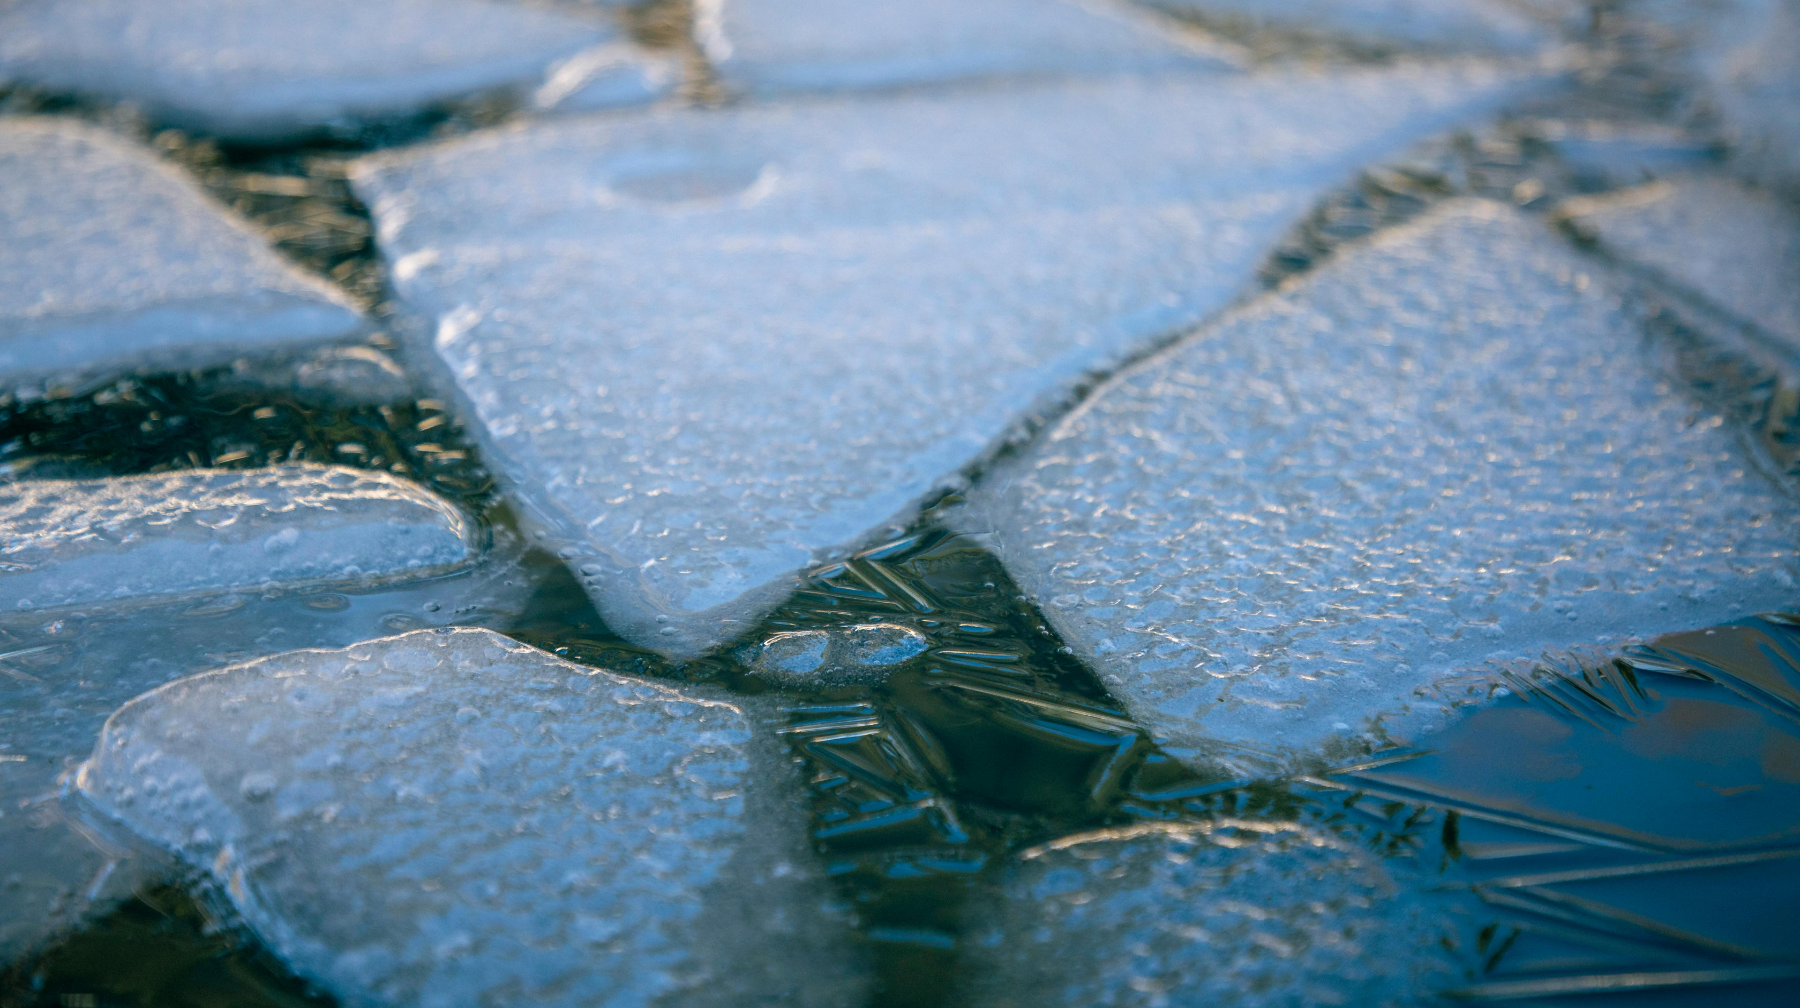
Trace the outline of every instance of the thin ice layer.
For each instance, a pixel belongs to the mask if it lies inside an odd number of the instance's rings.
[[[1031,853],[1008,868],[999,899],[979,901],[965,950],[967,987],[958,1003],[975,1008],[1159,1008],[1166,1005],[1254,1005],[1258,1008],[1435,1003],[1434,992],[1456,975],[1424,903],[1398,900],[1394,880],[1374,856],[1329,833],[1303,824],[1223,819],[1204,824],[1150,824],[1072,837]]]
[[[501,130],[367,164],[355,185],[375,214],[400,297],[423,322],[523,511],[561,536],[610,626],[630,640],[691,655],[737,634],[786,594],[793,571],[897,517],[988,447],[1025,409],[1138,345],[1206,317],[1247,286],[1266,251],[1319,194],[1367,160],[1492,107],[1539,78],[1471,67],[1393,69],[1284,79],[1124,80],[619,118]]]
[[[25,0],[0,11],[0,80],[134,103],[159,123],[246,143],[273,144],[354,128],[361,122],[413,115],[453,99],[502,87],[531,87],[557,60],[617,38],[615,30],[602,23],[523,5],[464,0],[202,0]]]
[[[842,922],[828,912],[788,791],[774,783],[792,768],[754,735],[746,708],[574,665],[486,630],[418,631],[333,651],[299,651],[182,680],[137,698],[113,716],[77,784],[92,806],[211,875],[246,921],[282,960],[350,1005],[415,1004],[436,1008],[513,1003],[553,1006],[774,1004],[840,1006],[863,999]]]
[[[345,337],[365,324],[338,292],[289,268],[252,231],[230,220],[196,186],[150,154],[100,130],[63,119],[0,118],[0,280],[0,385],[67,374],[95,375],[142,367],[177,368],[217,365],[247,351],[275,349]]]
[[[1339,36],[1362,46],[1452,52],[1530,53],[1555,41],[1545,26],[1503,0],[1142,0],[1150,5],[1222,28],[1274,29],[1310,37]]]
[[[1672,283],[1779,339],[1794,353],[1800,353],[1800,214],[1767,195],[1720,177],[1679,177],[1600,198],[1578,201],[1566,208],[1566,219],[1620,260],[1649,268],[1665,283]]]
[[[757,94],[798,90],[834,90],[933,83],[967,78],[1180,69],[1226,70],[1230,66],[1217,54],[1203,54],[1195,42],[1155,28],[1123,10],[1062,0],[921,0],[900,4],[844,4],[836,0],[714,0],[700,5],[696,37],[728,87]]]
[[[1797,581],[1796,503],[1756,470],[1734,433],[1692,399],[1603,282],[1541,225],[1497,204],[1471,200],[1446,203],[1421,220],[1350,249],[1299,285],[1255,303],[1114,379],[977,492],[982,519],[998,529],[1007,568],[1139,720],[1182,745],[1273,755],[1316,749],[1332,736],[1379,731],[1379,719],[1409,711],[1431,721],[1435,702],[1414,693],[1492,658],[1532,658],[1547,648],[1709,624],[1791,602]]]
[[[473,560],[472,524],[454,508],[418,486],[384,473],[339,467],[300,464],[248,470],[195,470],[88,481],[19,481],[0,487],[0,596],[9,610],[39,609],[162,596],[313,583],[356,582],[447,573]]]

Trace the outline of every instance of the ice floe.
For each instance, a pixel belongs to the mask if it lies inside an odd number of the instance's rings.
[[[756,94],[804,90],[833,90],[934,83],[957,79],[1179,69],[1226,70],[1231,66],[1218,52],[1207,52],[1195,41],[1152,26],[1148,20],[1123,9],[1058,0],[916,0],[910,3],[845,5],[829,0],[712,0],[699,4],[695,35],[728,87]]]
[[[210,874],[251,928],[290,966],[350,1004],[482,1005],[501,1000],[556,1006],[634,1004],[839,1006],[865,997],[844,923],[830,908],[793,808],[792,770],[771,739],[754,732],[755,709],[578,666],[480,629],[417,632],[332,651],[294,652],[179,681],[138,698],[113,715],[77,783],[92,808]]]
[[[1645,337],[1594,262],[1576,257],[1543,225],[1499,204],[1464,199],[1353,248],[1293,287],[1254,303],[1114,379],[977,490],[978,519],[998,530],[1006,566],[1141,723],[1183,745],[1280,761],[1344,735],[1379,739],[1384,716],[1420,731],[1442,715],[1433,684],[1494,658],[1529,659],[1549,648],[1704,625],[1791,602],[1800,568],[1796,502],[1759,471],[1726,420],[1686,394],[1667,354]]]
[[[98,375],[139,368],[171,369],[217,365],[252,350],[267,351],[346,337],[366,323],[333,288],[288,268],[252,231],[233,222],[193,184],[147,152],[94,128],[63,120],[19,118],[0,120],[0,248],[0,384]]]
[[[523,511],[558,536],[611,626],[628,639],[675,654],[695,654],[741,632],[792,588],[792,571],[881,529],[986,451],[1033,404],[1057,399],[1084,374],[1211,314],[1249,286],[1265,253],[1317,197],[1364,162],[1495,107],[1546,78],[1532,71],[1463,64],[1271,78],[1115,79],[846,101],[825,99],[722,111],[687,111],[505,129],[364,163],[354,185],[374,214],[400,297],[424,330]]]
[[[617,30],[603,22],[523,5],[464,0],[168,0],[149,4],[128,0],[25,0],[0,9],[0,81],[133,103],[157,122],[238,142],[270,144],[354,131],[366,122],[412,116],[453,100],[505,87],[529,91],[560,61],[592,47],[621,44]]]
[[[1231,34],[1244,30],[1271,29],[1311,38],[1337,37],[1364,48],[1458,52],[1530,53],[1542,49],[1555,41],[1555,33],[1537,18],[1524,12],[1539,13],[1531,8],[1517,8],[1501,0],[1144,0],[1148,5],[1181,14]]]
[[[1008,868],[1000,898],[978,904],[965,946],[967,987],[958,1002],[977,1008],[1152,1008],[1180,1003],[1294,1008],[1316,1005],[1396,1005],[1425,1000],[1454,976],[1455,965],[1437,943],[1438,931],[1429,907],[1417,900],[1400,901],[1394,879],[1375,856],[1320,829],[1296,823],[1223,819],[1204,824],[1146,824],[1071,837],[1032,851]]]
[[[6,610],[27,610],[113,602],[135,598],[206,593],[312,583],[377,582],[385,578],[443,574],[473,561],[475,528],[459,511],[412,483],[380,472],[301,464],[249,470],[196,470],[89,481],[17,481],[0,486],[0,594]]]
[[[1661,283],[1673,284],[1784,342],[1789,354],[1800,353],[1800,213],[1766,194],[1717,176],[1678,176],[1603,197],[1573,201],[1563,209],[1564,218],[1620,260],[1650,269]]]

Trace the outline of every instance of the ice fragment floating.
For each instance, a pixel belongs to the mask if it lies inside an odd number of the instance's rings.
[[[374,580],[446,573],[472,561],[474,528],[455,508],[409,482],[382,473],[307,464],[244,471],[200,470],[90,481],[20,481],[0,486],[0,594],[7,610],[41,609],[145,597],[228,591],[278,585]]]
[[[145,152],[97,129],[57,119],[0,119],[0,232],[8,236],[0,245],[0,385],[70,375],[93,376],[140,367],[181,368],[218,365],[247,350],[270,350],[350,336],[363,327],[363,320],[334,289],[288,268],[255,234],[229,220],[196,186]]]
[[[1542,78],[1465,65],[1270,79],[1107,80],[852,102],[826,99],[720,112],[689,111],[507,129],[366,163],[355,186],[375,215],[400,297],[421,320],[522,510],[564,540],[608,624],[628,640],[692,656],[738,633],[792,589],[792,575],[823,551],[877,531],[986,449],[1032,404],[1051,401],[1084,373],[1215,311],[1251,281],[1258,262],[1291,222],[1360,162],[1495,106]]]
[[[1140,721],[1180,745],[1282,760],[1341,735],[1381,735],[1383,716],[1438,717],[1432,684],[1492,658],[1530,658],[1550,647],[1711,623],[1786,603],[1795,593],[1797,506],[1753,465],[1735,434],[1681,391],[1664,355],[1639,332],[1592,264],[1566,252],[1545,228],[1498,204],[1470,200],[1446,203],[1421,220],[1346,250],[1302,284],[1253,304],[1113,380],[978,491],[982,518],[998,530],[1009,570]]]
[[[171,683],[115,713],[77,783],[91,805],[210,874],[253,929],[287,963],[349,1004],[481,1005],[517,1000],[552,1006],[639,1004],[840,1006],[863,998],[842,922],[828,912],[781,778],[792,771],[767,740],[753,737],[751,709],[574,665],[484,630],[422,631],[333,651],[295,652]]]
[[[616,32],[602,23],[521,5],[466,0],[165,0],[151,5],[130,0],[27,0],[0,11],[0,80],[134,103],[160,123],[244,143],[275,144],[354,130],[367,121],[409,116],[455,99],[503,87],[533,88],[556,61],[616,40]]]
[[[696,37],[729,87],[755,94],[797,90],[836,90],[931,83],[967,78],[1182,69],[1229,70],[1224,60],[1123,10],[1056,0],[916,0],[910,3],[845,5],[831,0],[714,0],[700,5]]]
[[[1031,851],[1008,869],[1000,899],[981,905],[966,945],[970,988],[959,1002],[980,1008],[1068,1008],[1219,1004],[1290,1008],[1317,1005],[1389,1005],[1421,1000],[1450,977],[1453,965],[1437,946],[1433,915],[1418,901],[1399,901],[1394,881],[1375,856],[1320,829],[1301,824],[1222,819],[1203,824],[1149,824],[1079,835]]]
[[[1800,214],[1768,195],[1717,177],[1676,177],[1600,198],[1573,201],[1565,210],[1566,219],[1621,260],[1649,268],[1663,284],[1671,283],[1779,340],[1788,354],[1800,353],[1800,235]]]

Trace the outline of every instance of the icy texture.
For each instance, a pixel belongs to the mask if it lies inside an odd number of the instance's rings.
[[[696,37],[729,87],[754,93],[800,90],[832,90],[929,83],[966,78],[1137,70],[1229,68],[1218,56],[1206,56],[1171,33],[1159,32],[1125,12],[1063,0],[918,0],[896,4],[846,4],[838,0],[702,0],[696,27]]]
[[[925,653],[929,645],[924,635],[909,627],[887,623],[869,623],[825,630],[776,633],[744,655],[751,667],[766,677],[798,685],[837,685],[883,679],[891,668]]]
[[[367,163],[355,185],[375,214],[399,294],[424,324],[524,511],[562,537],[610,626],[629,639],[677,654],[695,654],[742,631],[790,589],[789,573],[895,517],[989,446],[1023,410],[1132,348],[1205,317],[1247,286],[1267,249],[1316,198],[1360,163],[1490,107],[1535,81],[1471,65],[1265,79],[1082,82],[1040,87],[556,123],[499,131]]]
[[[181,0],[26,0],[0,10],[0,80],[135,103],[160,123],[242,142],[275,143],[354,128],[360,121],[411,115],[456,98],[505,86],[533,86],[553,62],[615,37],[605,25],[523,5],[461,0]]]
[[[1363,46],[1392,47],[1438,51],[1472,51],[1528,53],[1542,48],[1555,39],[1544,27],[1500,0],[1145,0],[1149,5],[1193,17],[1203,23],[1276,29],[1311,36],[1341,36]]]
[[[1765,195],[1720,178],[1690,177],[1658,182],[1602,198],[1579,201],[1569,208],[1568,219],[1618,258],[1646,266],[1668,281],[1784,341],[1792,352],[1800,353],[1800,217],[1789,207]]]
[[[342,337],[359,330],[364,322],[332,288],[289,269],[252,232],[231,222],[196,187],[148,154],[98,130],[61,119],[0,119],[0,318],[0,385],[70,373],[91,374],[141,367],[177,368],[215,365],[250,349],[269,349]]]
[[[6,609],[21,610],[99,603],[139,597],[176,595],[317,582],[365,582],[398,576],[425,576],[451,571],[473,560],[472,526],[456,509],[414,484],[379,472],[304,464],[252,470],[199,470],[89,481],[21,481],[0,486],[0,593]]]
[[[1453,973],[1420,902],[1397,903],[1394,882],[1373,856],[1325,832],[1302,825],[1225,819],[1206,824],[1152,824],[1068,838],[1012,866],[1000,900],[976,902],[977,920],[964,944],[970,988],[958,1003],[978,1008],[1156,1008],[1171,1005],[1253,1005],[1259,1008],[1310,1008],[1317,1005],[1394,1005],[1426,1000]]]
[[[421,631],[332,651],[295,652],[175,682],[131,702],[111,718],[77,785],[94,807],[210,874],[244,918],[284,961],[352,1005],[417,1004],[434,1008],[515,1003],[542,1005],[845,1005],[861,1000],[842,924],[827,912],[789,796],[772,782],[792,769],[754,737],[745,709],[566,662],[484,630]]]
[[[1796,504],[1755,469],[1732,431],[1680,392],[1679,381],[1598,278],[1544,228],[1501,205],[1469,200],[1444,204],[1420,221],[1349,249],[1297,287],[1261,300],[1114,379],[978,490],[979,518],[998,528],[1006,566],[1139,721],[1189,747],[1223,742],[1226,752],[1314,749],[1331,736],[1374,729],[1373,719],[1405,711],[1419,689],[1492,657],[1533,658],[1544,648],[1701,625],[1792,602],[1796,584]],[[1411,725],[1421,730],[1441,716],[1421,697]]]

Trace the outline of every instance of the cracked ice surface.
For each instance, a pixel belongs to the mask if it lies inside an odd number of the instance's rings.
[[[279,585],[359,581],[446,573],[473,560],[472,525],[453,507],[410,482],[380,472],[305,464],[239,471],[199,470],[85,481],[20,481],[0,486],[0,590],[12,611]]]
[[[1569,221],[1619,259],[1645,266],[1681,287],[1785,342],[1788,353],[1800,352],[1800,214],[1767,195],[1718,177],[1687,177],[1661,181],[1604,197],[1575,201],[1566,212]]]
[[[1470,200],[1445,204],[1422,220],[1347,249],[1303,283],[1254,303],[1110,382],[977,491],[978,513],[999,530],[1006,566],[1141,723],[1187,747],[1223,743],[1227,753],[1308,749],[1415,705],[1416,727],[1436,720],[1436,701],[1414,693],[1491,658],[1533,658],[1546,648],[1714,623],[1792,602],[1796,565],[1796,503],[1760,473],[1724,422],[1681,393],[1679,380],[1601,281],[1542,226],[1501,205]]]
[[[980,903],[967,947],[971,982],[960,1003],[976,1008],[1146,1008],[1175,1003],[1301,1008],[1317,1005],[1395,1005],[1426,1000],[1455,967],[1437,946],[1432,914],[1415,901],[1399,902],[1394,882],[1376,856],[1357,846],[1306,825],[1225,819],[1206,825],[1153,824],[1068,838],[1011,866],[998,899]]]
[[[418,1004],[432,1008],[494,1004],[844,1005],[862,1000],[843,923],[827,910],[803,835],[784,805],[795,798],[769,783],[792,771],[771,743],[753,738],[750,709],[574,665],[486,630],[419,631],[332,651],[299,651],[179,681],[136,699],[113,716],[77,783],[93,807],[213,875],[247,922],[289,965],[352,1004]]]
[[[1392,46],[1438,51],[1481,51],[1503,53],[1530,53],[1555,41],[1553,32],[1500,0],[1143,0],[1150,6],[1193,16],[1207,22],[1247,24],[1315,35],[1341,35],[1363,45]]]
[[[1270,246],[1322,193],[1369,159],[1492,108],[1543,77],[1470,65],[1269,78],[1096,81],[854,102],[824,100],[723,112],[682,112],[508,129],[369,162],[355,184],[375,214],[401,299],[435,332],[434,344],[523,510],[562,538],[609,625],[626,638],[676,654],[695,654],[737,633],[789,591],[792,572],[896,518],[991,445],[1025,411],[1138,345],[1206,317],[1247,286]]]
[[[558,60],[617,38],[617,33],[603,24],[519,5],[463,0],[161,0],[27,0],[0,10],[0,78],[48,90],[73,92],[137,104],[159,123],[249,143],[283,143],[356,126],[358,121],[416,114],[446,101],[505,86],[530,87]]]
[[[0,383],[73,374],[87,375],[143,367],[207,367],[252,349],[268,350],[350,336],[365,323],[334,289],[290,269],[250,229],[235,224],[191,182],[144,151],[99,130],[57,119],[0,119],[0,249]]]
[[[695,34],[726,83],[735,89],[761,94],[797,90],[831,90],[903,85],[982,77],[1179,69],[1229,69],[1229,64],[1170,33],[1160,32],[1128,12],[1060,0],[915,0],[911,3],[858,5],[852,15],[839,0],[715,0],[701,6]]]

